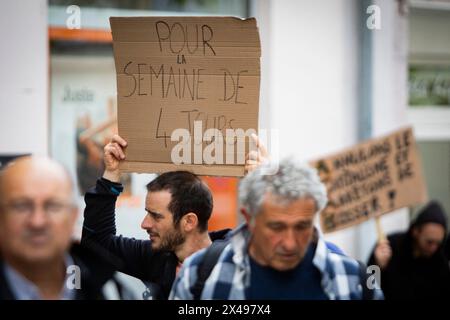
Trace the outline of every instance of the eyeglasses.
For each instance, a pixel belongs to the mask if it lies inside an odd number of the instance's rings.
[[[22,217],[29,216],[37,209],[37,204],[32,201],[26,200],[21,200],[19,201],[14,201],[10,203],[2,204],[8,213]],[[44,212],[49,216],[58,216],[63,214],[75,205],[71,203],[63,202],[54,200],[50,200],[45,202],[42,206]]]

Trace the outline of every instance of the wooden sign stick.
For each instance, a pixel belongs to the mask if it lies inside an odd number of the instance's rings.
[[[381,224],[381,218],[380,216],[376,216],[375,219],[377,232],[377,236],[378,242],[381,242],[386,240],[386,237],[383,231]]]

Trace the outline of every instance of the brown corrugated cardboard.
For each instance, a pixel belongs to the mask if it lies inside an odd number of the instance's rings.
[[[216,128],[225,138],[227,129],[258,129],[259,90],[260,86],[260,41],[255,19],[241,19],[229,17],[111,17],[110,21],[112,33],[117,80],[118,116],[119,134],[127,141],[126,158],[121,167],[124,172],[158,172],[174,170],[190,170],[198,174],[212,175],[241,176],[244,172],[244,163],[226,163],[226,145],[223,141],[223,163],[210,164],[204,161],[194,163],[194,141],[191,141],[191,163],[175,165],[171,156],[173,148],[180,142],[171,141],[170,137],[175,129],[186,129],[192,136],[194,132],[194,121],[200,121],[203,134],[207,129]],[[210,142],[201,143],[203,151]]]
[[[355,225],[374,217],[390,212],[400,208],[422,203],[427,200],[427,192],[422,171],[421,163],[412,129],[406,128],[397,131],[387,136],[367,141],[337,154],[312,162],[312,165],[318,169],[320,177],[327,187],[329,202],[327,206],[321,213],[321,222],[322,228],[325,233],[334,231]]]

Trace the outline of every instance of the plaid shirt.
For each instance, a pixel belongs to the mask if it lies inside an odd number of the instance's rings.
[[[250,284],[250,263],[247,251],[250,234],[245,224],[234,230],[229,244],[225,247],[205,284],[201,297],[202,300],[216,299],[225,300],[245,300]],[[362,299],[362,288],[360,278],[360,268],[357,261],[346,256],[331,252],[327,247],[325,242],[316,228],[315,235],[317,245],[313,261],[314,266],[319,270],[322,276],[321,284],[324,291],[330,300],[337,300]],[[207,249],[203,249],[186,259],[173,285],[169,299],[184,300],[193,300],[192,290],[197,278],[197,269]],[[383,295],[380,289],[375,289],[373,299],[382,299]]]

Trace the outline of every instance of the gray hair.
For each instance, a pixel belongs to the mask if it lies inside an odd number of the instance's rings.
[[[288,158],[280,162],[278,171],[272,175],[265,175],[265,166],[270,164],[262,165],[242,179],[239,186],[239,202],[247,211],[249,215],[253,217],[260,212],[264,197],[268,194],[273,195],[283,203],[287,203],[304,198],[312,198],[315,202],[318,213],[324,209],[327,203],[327,193],[325,185],[321,182],[316,169],[303,164],[294,159]]]

